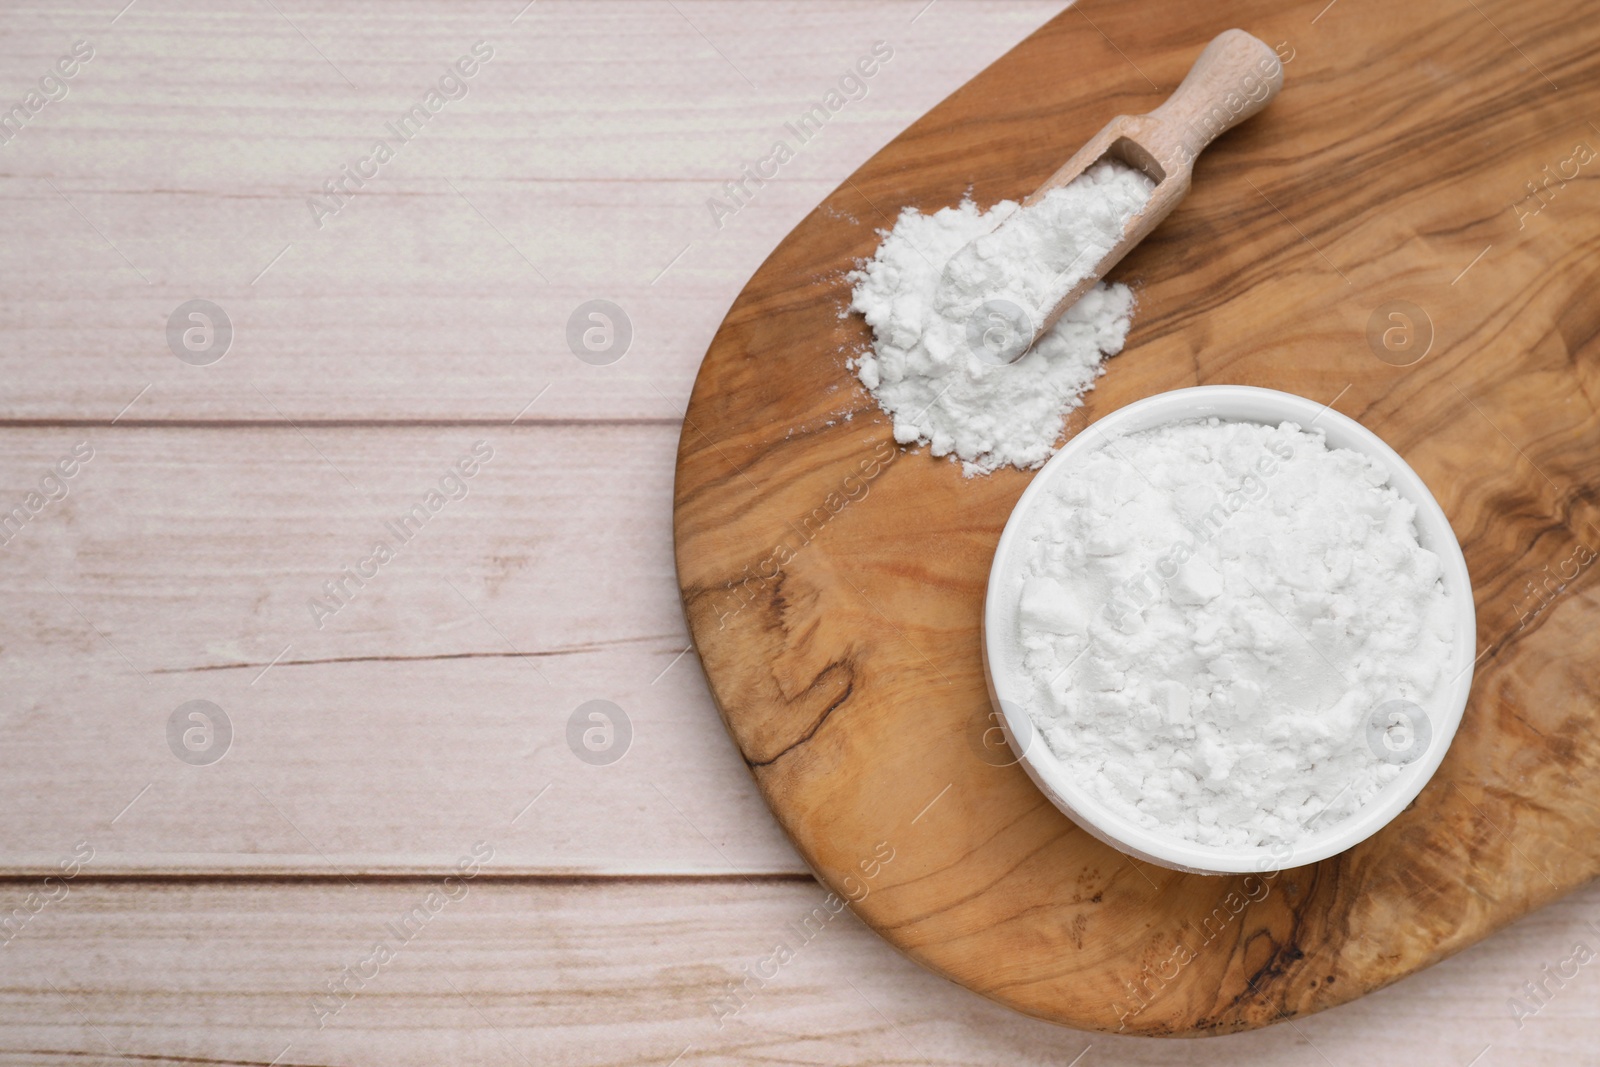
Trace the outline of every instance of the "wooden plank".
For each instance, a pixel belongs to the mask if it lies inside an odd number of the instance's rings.
[[[1519,1027],[1506,1002],[1570,954],[1573,940],[1597,941],[1588,925],[1600,909],[1600,887],[1583,891],[1437,968],[1359,1001],[1289,1025],[1202,1042],[1167,1042],[1078,1032],[1025,1018],[924,971],[894,952],[845,910],[832,917],[824,889],[804,879],[747,885],[735,878],[676,882],[460,883],[429,918],[402,926],[399,917],[424,903],[431,884],[65,883],[4,949],[5,977],[0,986],[0,1063],[44,1066],[79,1063],[430,1064],[445,1062],[563,1065],[778,1063],[1065,1064],[1089,1049],[1081,1064],[1444,1064],[1507,1063],[1555,1067],[1588,1060],[1598,1015],[1590,968],[1584,968]],[[747,969],[773,976],[733,996]],[[766,963],[785,939],[794,956],[776,968]],[[349,966],[366,978],[345,978],[346,995],[327,995]],[[0,901],[20,899],[24,885],[4,883]],[[393,959],[363,969],[381,942]]]
[[[1600,358],[1594,185],[1571,179],[1596,142],[1586,117],[1600,111],[1597,23],[1576,7],[1503,2],[1497,15],[1523,33],[1525,55],[1453,3],[1348,2],[1308,31],[1323,2],[1288,7],[1263,1],[1213,8],[1104,3],[1062,14],[929,113],[837,188],[761,267],[724,321],[701,369],[680,442],[674,531],[685,604],[716,701],[779,819],[813,869],[839,886],[886,830],[926,812],[941,827],[940,851],[909,861],[862,909],[867,921],[917,961],[1020,1010],[1088,1028],[1183,1036],[1240,1030],[1322,1010],[1433,964],[1600,874],[1600,760],[1593,667],[1600,659],[1594,550],[1600,531],[1600,414],[1590,398]],[[963,479],[957,465],[894,449],[890,424],[841,364],[871,336],[849,304],[846,268],[880,243],[863,204],[939,206],[969,187],[982,202],[1031,192],[1112,115],[1155,108],[1215,34],[1232,24],[1291,47],[1283,94],[1201,157],[1189,198],[1113,274],[1140,286],[1140,310],[1127,344],[1068,427],[1070,434],[1134,400],[1183,385],[1243,383],[1332,402],[1397,448],[1432,489],[1459,535],[1474,584],[1480,656],[1467,715],[1439,772],[1405,813],[1351,851],[1265,879],[1153,872],[1093,838],[1047,801],[1019,767],[996,768],[971,751],[991,709],[982,652],[983,599],[996,542],[1032,472]],[[1376,310],[1399,298],[1429,308],[1440,333],[1427,357],[1398,368],[1363,335]],[[1486,145],[1441,171],[1428,146]],[[1569,159],[1542,198],[1524,178]],[[1237,926],[1230,917],[1246,897],[1266,902]],[[1136,986],[1123,970],[1130,958],[1151,970]]]
[[[102,9],[12,9],[0,25],[1,87],[11,100],[83,29],[106,61],[0,155],[7,238],[0,246],[0,422],[103,424],[129,406],[118,427],[218,420],[238,447],[175,425],[145,448],[96,428],[93,439],[131,463],[89,507],[95,463],[0,556],[0,763],[0,865],[53,872],[79,839],[100,845],[88,870],[190,873],[200,882],[77,883],[0,950],[0,1063],[384,1062],[653,1063],[890,1061],[1068,1063],[1090,1039],[1024,1019],[928,975],[844,916],[719,1031],[714,1002],[823,896],[811,883],[719,878],[477,885],[320,1032],[309,997],[424,894],[414,883],[248,884],[218,872],[446,870],[483,831],[502,830],[515,787],[548,779],[553,789],[497,842],[488,872],[785,872],[799,869],[709,717],[693,653],[641,688],[681,648],[657,588],[671,562],[637,552],[670,474],[618,485],[618,459],[651,455],[655,442],[600,447],[612,464],[542,468],[593,445],[538,446],[501,508],[516,524],[440,526],[333,620],[326,661],[298,663],[294,650],[257,681],[308,577],[319,582],[371,533],[353,499],[410,503],[446,445],[491,432],[548,383],[521,421],[674,419],[713,324],[768,249],[859,161],[1060,4],[676,4],[729,55],[760,57],[751,93],[660,3],[537,4],[516,24],[540,35],[500,66],[512,103],[478,91],[348,214],[331,249],[293,248],[250,284],[288,240],[307,191],[457,53],[454,42],[523,5],[396,6],[339,14],[301,1],[230,8],[138,3],[103,32],[123,0]],[[1590,892],[1551,907],[1421,977],[1288,1028],[1195,1045],[1097,1039],[1083,1062],[1464,1063],[1494,1040],[1485,1062],[1581,1063],[1597,1023],[1578,983],[1516,1033],[1504,998],[1563,955],[1595,905]],[[704,200],[871,40],[906,23],[908,64],[880,80],[721,232],[704,222]],[[573,761],[558,730],[571,702],[597,694],[626,705],[638,731],[630,757],[607,769]],[[243,327],[227,359],[204,369],[175,363],[161,329],[173,305],[197,295],[223,300]],[[640,330],[629,358],[589,369],[565,353],[564,314],[596,293],[623,301]],[[234,710],[235,748],[217,765],[192,768],[161,752],[172,703],[200,696]],[[353,494],[284,428],[282,412],[304,424],[419,419],[483,422],[460,439],[433,427],[339,449],[346,427],[307,430],[347,475],[399,461]],[[81,433],[48,428],[38,436],[0,432],[0,511],[14,507]],[[460,561],[472,577],[460,587],[553,676],[554,704],[539,704],[523,663],[496,653],[488,625],[430,579]],[[548,296],[446,188],[447,176],[524,249],[559,259]],[[624,583],[633,619],[617,645],[580,637],[617,610],[580,611],[584,597]],[[543,569],[547,533],[562,545],[603,545],[610,565]],[[694,245],[653,287],[637,264],[675,250]],[[311,43],[359,82],[348,98]],[[5,914],[36,886],[0,880]],[[494,577],[521,551],[541,573]],[[135,655],[147,684],[95,630]],[[155,284],[132,278],[120,247]]]
[[[672,572],[668,500],[675,428],[662,425],[518,426],[337,429],[292,427],[0,430],[0,520],[82,443],[94,455],[58,484],[68,496],[45,505],[4,546],[0,590],[8,609],[0,620],[0,772],[8,798],[0,810],[0,856],[11,870],[49,869],[80,838],[95,842],[97,871],[444,870],[475,839],[498,842],[497,870],[588,872],[805,871],[767,813],[710,704],[683,622]],[[582,762],[567,743],[568,718],[589,700],[613,701],[631,720],[631,750],[609,766]],[[231,721],[232,746],[218,763],[191,766],[175,756],[168,730],[174,712],[189,700],[214,701]],[[394,527],[478,442],[494,454],[402,544]],[[370,559],[379,540],[396,554],[358,589],[341,571]],[[308,606],[331,581],[343,581],[346,604],[330,615]],[[513,826],[511,820],[545,787],[550,791]]]
[[[67,88],[1,150],[0,199],[9,234],[1,250],[0,419],[110,419],[136,398],[128,418],[181,419],[509,419],[541,389],[551,389],[528,420],[678,417],[715,322],[773,244],[858,162],[1063,5],[1057,0],[991,6],[944,2],[913,20],[922,4],[538,4],[514,22],[520,2],[386,8],[383,19],[304,6],[136,5],[110,26],[111,13],[28,11],[8,16],[0,41],[17,95],[81,34],[97,48]],[[209,367],[186,366],[169,351],[165,325],[179,304],[200,297],[222,306],[236,332],[226,356]],[[633,344],[617,364],[591,367],[571,353],[566,328],[578,305],[595,298],[614,300],[631,320]],[[402,143],[384,130],[481,39],[495,54],[413,140]],[[879,38],[896,54],[804,145],[784,127],[824,97]],[[307,202],[386,135],[395,157],[318,227]],[[796,155],[720,225],[706,204],[783,137]]]

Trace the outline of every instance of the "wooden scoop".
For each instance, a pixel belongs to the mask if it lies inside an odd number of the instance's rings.
[[[1206,46],[1176,91],[1161,105],[1149,114],[1114,118],[1022,203],[1034,206],[1052,190],[1066,185],[1102,159],[1116,160],[1143,172],[1157,184],[1143,210],[1129,220],[1120,241],[1052,306],[1035,325],[1027,346],[1015,345],[1012,360],[1019,357],[1071,307],[1174,209],[1190,187],[1194,160],[1217,136],[1260,111],[1282,88],[1283,67],[1274,50],[1259,39],[1237,28],[1220,33]]]

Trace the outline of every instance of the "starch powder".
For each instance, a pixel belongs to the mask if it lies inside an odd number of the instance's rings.
[[[1213,419],[1174,424],[1109,440],[1038,503],[1025,528],[1018,637],[1030,690],[1027,712],[1046,745],[1078,783],[1107,806],[1143,826],[1201,844],[1230,847],[1290,843],[1356,812],[1400,771],[1368,736],[1374,711],[1402,699],[1427,710],[1451,680],[1447,675],[1455,624],[1438,557],[1417,542],[1413,505],[1393,490],[1380,463],[1348,449],[1328,449],[1320,431]]]
[[[1121,236],[1129,219],[1145,206],[1155,185],[1144,173],[1106,160],[1026,209],[1008,200],[983,213],[970,200],[927,216],[906,207],[872,260],[849,276],[855,284],[851,309],[862,314],[874,332],[874,346],[853,363],[859,378],[893,422],[897,442],[930,444],[934,456],[959,456],[967,476],[989,473],[1001,466],[1038,467],[1054,452],[1066,418],[1103,370],[1103,358],[1120,352],[1130,325],[1134,297],[1126,285],[1098,283],[1015,363],[1004,361],[1062,295],[1088,274]]]

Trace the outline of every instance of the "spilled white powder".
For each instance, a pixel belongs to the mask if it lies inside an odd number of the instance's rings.
[[[1409,736],[1370,735],[1375,710],[1409,700],[1423,717],[1447,684],[1455,622],[1437,556],[1417,542],[1413,505],[1395,492],[1378,462],[1348,449],[1328,449],[1321,432],[1209,418],[1123,436],[1092,453],[1036,507],[1026,533],[1018,634],[1030,690],[1028,714],[1050,750],[1079,784],[1109,807],[1145,827],[1201,844],[1231,847],[1288,843],[1356,812],[1421,751],[1428,723]]]
[[[893,421],[897,442],[930,444],[933,455],[960,457],[967,475],[989,473],[1001,466],[1038,467],[1054,452],[1066,418],[1103,370],[1103,358],[1120,352],[1130,325],[1134,297],[1126,285],[1098,283],[1014,364],[1004,361],[1061,296],[1088,273],[1121,237],[1127,221],[1147,203],[1154,183],[1139,171],[1107,160],[1026,209],[1008,200],[983,213],[970,200],[927,216],[907,207],[872,260],[849,277],[856,283],[851,308],[863,315],[874,332],[874,348],[854,361],[858,377]]]

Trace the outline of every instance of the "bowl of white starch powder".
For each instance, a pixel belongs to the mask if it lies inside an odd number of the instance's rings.
[[[1279,870],[1332,856],[1373,835],[1412,802],[1441,762],[1465,709],[1475,656],[1475,612],[1467,567],[1448,520],[1418,475],[1374,433],[1323,405],[1285,392],[1238,386],[1209,386],[1162,393],[1119,409],[1078,434],[1047,462],[1020,499],[999,542],[986,595],[984,645],[990,689],[1013,754],[1051,801],[1093,835],[1136,858],[1185,871],[1222,874]]]

